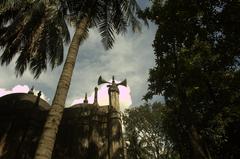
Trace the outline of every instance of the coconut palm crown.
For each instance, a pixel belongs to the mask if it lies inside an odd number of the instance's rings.
[[[139,21],[136,17],[136,13],[141,10],[139,6],[135,0],[84,0],[80,1],[72,0],[66,0],[67,6],[70,12],[70,16],[68,16],[71,22],[76,26],[79,24],[84,17],[89,17],[89,25],[88,29],[94,27],[98,28],[102,38],[102,42],[105,48],[105,49],[109,49],[113,47],[113,45],[115,38],[115,34],[124,33],[127,31],[127,27],[131,24],[133,32],[141,30],[141,26]]]
[[[48,63],[54,68],[62,63],[63,59],[63,41],[68,42],[70,39],[70,37],[67,26],[64,19],[64,9],[62,8],[54,9],[55,6],[50,4],[46,5],[43,1],[39,0],[4,0],[0,2],[0,47],[3,48],[3,52],[0,58],[1,65],[8,65],[12,60],[17,53],[18,55],[15,68],[17,76],[23,74],[25,70],[29,67],[35,78],[38,78],[42,71],[46,70]]]

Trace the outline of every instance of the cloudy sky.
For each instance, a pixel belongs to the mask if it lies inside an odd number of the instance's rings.
[[[84,97],[85,91],[91,96],[97,83],[98,78],[101,74],[105,80],[111,80],[113,74],[116,80],[121,81],[126,78],[128,82],[128,88],[124,89],[122,94],[128,93],[131,97],[132,105],[136,106],[142,104],[141,98],[147,91],[148,69],[154,66],[154,58],[152,44],[156,30],[156,26],[151,23],[149,28],[143,26],[141,33],[136,33],[134,34],[130,32],[124,35],[117,36],[113,49],[106,51],[102,45],[100,36],[96,29],[90,30],[89,37],[80,48],[70,88],[66,105],[69,106],[78,99]],[[30,87],[33,86],[38,90],[44,91],[45,98],[51,102],[56,89],[57,82],[63,66],[61,66],[56,69],[47,71],[41,75],[39,79],[34,80],[32,75],[27,70],[21,78],[16,78],[14,70],[14,60],[8,67],[2,66],[0,68],[0,92],[12,90],[17,85],[26,85]],[[129,97],[126,97],[128,101],[130,100]],[[66,55],[67,48],[66,47],[65,53]],[[142,2],[142,5],[147,5]],[[72,28],[70,32],[73,32]]]

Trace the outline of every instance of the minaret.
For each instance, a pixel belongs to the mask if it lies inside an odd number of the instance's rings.
[[[112,84],[107,86],[110,88],[108,89],[109,99],[109,103],[110,107],[112,107],[116,109],[118,111],[120,111],[119,98],[119,91],[118,86],[115,82],[114,75],[112,78]]]
[[[93,105],[94,103],[94,105],[98,105],[98,88],[96,86],[95,88],[94,101]]]
[[[118,86],[121,85],[126,87],[127,85],[127,81],[126,79],[123,81],[119,83],[115,83],[114,75],[112,78],[112,82],[109,82],[105,80],[100,76],[98,80],[98,85],[105,83],[109,83],[108,87],[109,87],[108,91],[109,97],[109,104],[107,118],[107,146],[107,155],[108,153],[107,159],[117,158],[112,156],[119,154],[119,156],[121,159],[120,155],[124,156],[123,148],[122,135],[122,126],[120,114],[119,94],[119,91]],[[111,109],[114,108],[116,109]]]
[[[85,93],[85,95],[84,104],[88,104],[87,93]]]

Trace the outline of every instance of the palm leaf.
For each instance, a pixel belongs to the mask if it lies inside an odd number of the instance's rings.
[[[19,57],[17,58],[15,70],[17,76],[21,76],[28,67],[29,67],[35,78],[38,78],[41,72],[46,70],[48,64],[48,60],[52,68],[56,66],[61,64],[63,60],[63,42],[70,42],[70,35],[65,21],[64,16],[67,12],[66,3],[61,0],[62,7],[59,9],[53,4],[49,6],[45,6],[44,1],[34,0],[36,1],[6,0],[0,2],[0,45],[4,50],[0,58],[2,66],[4,64],[8,65],[16,54],[19,53]]]
[[[62,51],[63,53],[63,47],[62,43],[61,38],[58,37],[58,33],[56,29],[54,24],[50,25],[48,25],[47,34],[47,44],[48,50],[49,50],[47,55],[52,67],[52,69],[57,65],[61,64],[63,60],[63,56]]]
[[[111,17],[112,15],[111,16],[112,11],[112,7],[107,1],[105,5],[102,9],[102,16],[100,21],[98,25],[99,26],[99,30],[102,37],[102,42],[105,48],[108,49],[113,47],[113,43],[115,39],[114,33],[114,29]]]

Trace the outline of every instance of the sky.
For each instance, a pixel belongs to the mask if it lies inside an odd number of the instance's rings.
[[[124,99],[120,99],[120,104],[128,106],[137,106],[145,102],[141,100],[147,89],[148,70],[154,66],[154,57],[152,45],[157,27],[150,23],[149,29],[143,25],[141,33],[131,33],[130,31],[123,35],[116,36],[114,47],[110,50],[106,51],[103,47],[100,36],[97,29],[91,29],[88,38],[80,47],[77,60],[74,71],[71,84],[66,103],[66,107],[76,103],[76,100],[81,101],[86,93],[89,95],[89,103],[91,100],[93,95],[94,89],[97,85],[97,81],[100,75],[106,80],[110,81],[114,74],[116,80],[120,82],[126,78],[128,83],[128,88],[120,88],[120,96],[125,95]],[[25,87],[24,89],[25,93],[30,87],[34,86],[36,90],[41,90],[44,94],[44,99],[51,103],[53,97],[57,86],[57,82],[59,78],[62,68],[61,66],[53,70],[50,69],[43,73],[41,75],[37,80],[33,79],[33,75],[27,70],[22,77],[16,78],[14,69],[15,65],[14,59],[10,65],[0,67],[0,93],[4,94],[6,92],[10,93],[17,86],[20,87]],[[106,91],[106,86],[98,86],[100,93]],[[142,6],[147,6],[146,2],[140,1]],[[71,27],[70,32],[72,36],[74,30]],[[65,47],[65,56],[66,58],[67,47]]]

